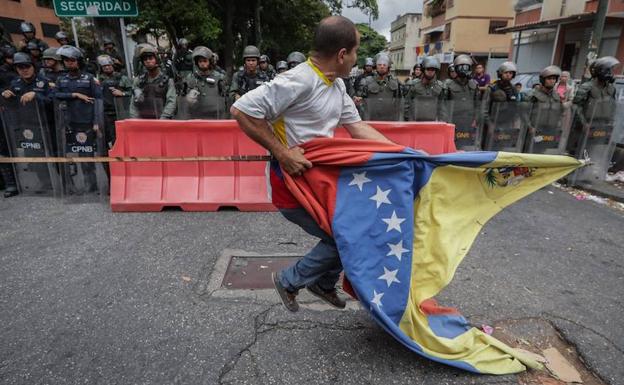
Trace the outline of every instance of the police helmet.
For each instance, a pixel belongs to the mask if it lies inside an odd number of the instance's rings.
[[[289,68],[293,68],[297,65],[306,61],[306,57],[303,53],[296,51],[292,51],[287,57],[287,61]]]
[[[83,54],[81,50],[76,47],[69,45],[63,45],[57,49],[56,54],[60,56],[62,58],[60,59],[68,58],[72,58],[77,60],[80,61],[83,59]]]
[[[441,70],[441,65],[439,60],[435,57],[431,56],[427,56],[422,60],[421,64],[421,68],[424,69],[433,68],[437,71]]]
[[[142,47],[141,47],[139,51],[139,57],[142,62],[146,57],[153,56],[157,59],[157,62],[159,59],[158,52],[156,48],[154,46],[150,45],[146,45]]]
[[[31,33],[35,34],[36,33],[36,29],[32,23],[30,22],[22,22],[20,25],[20,29],[23,34],[27,33]]]
[[[28,64],[33,65],[32,59],[30,55],[26,53],[20,52],[14,54],[13,59],[13,65],[16,66],[20,64]]]
[[[596,59],[590,66],[590,72],[593,77],[597,78],[602,81],[609,82],[613,82],[615,79],[613,73],[613,68],[620,64],[619,60],[614,57],[610,56],[606,56]]]
[[[182,38],[178,39],[178,46],[183,46],[188,47],[189,42],[188,41],[186,38]]]
[[[264,62],[268,63],[269,62],[269,58],[268,55],[264,54],[263,53],[260,57],[259,62]]]
[[[539,74],[539,79],[541,84],[544,85],[545,83],[546,78],[553,76],[557,76],[557,81],[561,75],[561,69],[557,66],[553,65],[545,67]]]
[[[57,41],[65,39],[65,40],[69,40],[69,39],[66,33],[62,31],[58,31],[55,35],[55,38]]]
[[[193,61],[197,64],[197,60],[200,58],[204,58],[210,60],[208,61],[212,61],[214,55],[212,51],[208,48],[204,46],[196,46],[192,53],[192,57]]]
[[[259,49],[255,46],[251,45],[249,45],[244,48],[242,56],[243,56],[243,59],[252,58],[260,59],[261,54],[260,53]]]
[[[498,67],[497,71],[497,75],[499,79],[501,78],[503,73],[507,72],[511,72],[513,73],[513,77],[515,77],[517,73],[517,67],[515,63],[511,61],[505,61]]]
[[[42,56],[43,59],[49,59],[59,61],[61,60],[60,56],[57,53],[57,48],[51,47],[44,50]]]
[[[453,63],[454,68],[459,77],[464,77],[466,78],[471,76],[472,70],[473,61],[471,57],[467,55],[463,54],[462,55],[458,55],[455,59]]]
[[[114,65],[113,59],[108,55],[104,54],[103,55],[99,55],[97,58],[97,63],[100,68],[100,70],[103,66],[110,65]]]
[[[391,66],[392,62],[388,54],[381,52],[383,53],[378,53],[375,57],[375,63],[378,64],[385,64],[389,67]]]
[[[278,61],[276,64],[276,70],[278,70],[278,71],[283,69],[286,70],[288,69],[288,65],[286,61]]]
[[[449,64],[447,68],[447,74],[450,76],[451,73],[456,73],[456,70],[454,64]]]
[[[14,54],[17,52],[15,48],[11,46],[6,46],[0,49],[0,54],[5,58],[13,58]]]
[[[365,62],[364,66],[370,66],[374,67],[375,65],[373,58],[369,57],[368,56],[365,60]]]
[[[31,50],[41,50],[41,48],[35,41],[31,41],[27,43],[26,48],[26,49],[30,51]]]
[[[111,44],[114,46],[115,45],[112,39],[107,37],[105,37],[102,39],[103,45],[104,46]]]

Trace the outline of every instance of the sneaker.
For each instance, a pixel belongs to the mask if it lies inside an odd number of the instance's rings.
[[[346,301],[338,296],[335,288],[329,291],[326,291],[320,287],[317,283],[305,287],[308,291],[317,297],[325,301],[335,307],[343,310],[346,306]]]
[[[286,309],[292,312],[296,312],[299,310],[299,306],[296,300],[297,292],[292,293],[288,291],[285,287],[283,287],[279,280],[277,273],[273,272],[272,274],[272,278],[276,291],[280,297]]]

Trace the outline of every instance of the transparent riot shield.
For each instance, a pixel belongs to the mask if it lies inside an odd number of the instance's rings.
[[[129,108],[130,110],[131,96],[124,96],[122,97],[115,97],[114,100],[115,113],[117,120],[122,120],[130,118],[130,113]]]
[[[523,115],[523,104],[515,101],[507,102],[492,102],[490,107],[489,116],[489,120],[486,122],[487,126],[487,132],[485,140],[485,150],[490,151],[522,152],[526,134],[526,119]]]
[[[103,106],[101,100],[96,99],[92,110],[94,115],[92,119],[85,117],[78,118],[66,101],[56,102],[57,136],[60,155],[67,158],[86,158],[107,155],[107,147],[105,141],[103,117]],[[108,173],[108,164],[90,162],[78,162],[74,163],[61,163],[62,194],[65,200],[71,203],[105,200],[109,190]],[[68,103],[75,103],[75,100]]]
[[[210,97],[201,97],[201,95],[188,94],[184,96],[178,96],[177,101],[177,111],[176,118],[182,120],[199,119],[214,120],[227,119],[229,115],[226,112],[226,98],[218,95]]]
[[[401,100],[400,98],[392,97],[379,97],[374,95],[370,95],[363,100],[364,120],[371,121],[399,121],[400,116]]]
[[[589,114],[591,118],[583,126],[577,118],[575,122],[575,129],[581,134],[575,154],[577,158],[589,158],[592,163],[588,166],[577,170],[571,177],[571,184],[588,188],[598,188],[606,186],[605,180],[618,138],[621,138],[624,130],[623,121],[616,118],[624,116],[624,100],[615,100],[606,98],[594,104],[593,109]]]
[[[527,130],[526,141],[524,148],[527,153],[560,155],[565,153],[566,144],[570,129],[569,110],[559,102],[552,101],[543,103],[532,103],[527,106]]]
[[[46,105],[37,99],[23,104],[16,97],[4,102],[0,110],[8,148],[10,156],[15,158],[34,157],[44,158],[55,156],[52,144],[52,137],[48,123]],[[15,179],[19,192],[26,195],[37,195],[60,196],[61,191],[59,174],[56,163],[45,162],[47,163],[13,163]]]
[[[477,107],[472,99],[467,101],[457,100],[448,100],[443,102],[444,118],[447,122],[455,125],[455,143],[457,150],[466,151],[477,151],[481,149],[481,126],[479,123],[477,113]]]
[[[438,96],[432,95],[418,95],[413,98],[408,98],[406,105],[406,113],[409,121],[438,121],[440,118],[439,114],[440,110],[439,100]]]
[[[160,119],[163,111],[164,105],[163,100],[159,98],[146,98],[139,103],[134,101],[130,101],[129,106],[130,118],[145,119]],[[130,105],[130,103],[134,103],[134,105]],[[132,111],[135,111],[133,116]]]

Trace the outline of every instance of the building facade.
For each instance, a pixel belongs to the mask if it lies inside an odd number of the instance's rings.
[[[421,41],[416,53],[422,58],[427,55],[437,55],[443,63],[448,64],[459,54],[469,54],[477,61],[487,65],[488,72],[493,73],[500,62],[507,60],[511,35],[497,30],[512,24],[514,16],[513,0],[425,0],[421,25]]]
[[[410,73],[411,69],[417,61],[416,47],[418,46],[421,38],[420,31],[420,25],[423,14],[417,13],[407,13],[403,15],[398,15],[396,19],[391,24],[391,37],[388,49],[393,64],[393,68],[396,75],[400,77],[407,77]]]
[[[38,38],[42,39],[51,46],[57,46],[58,44],[54,38],[55,33],[60,30],[60,20],[55,14],[52,5],[52,1],[34,0],[22,0],[18,1],[6,0],[0,0],[0,22],[6,34],[10,36],[11,40],[16,44],[23,39],[20,29],[21,22],[26,21],[31,22],[35,26]]]
[[[513,32],[510,50],[511,55],[518,64],[521,73],[534,73],[551,64],[559,65],[563,70],[570,71],[573,78],[580,78],[583,74],[586,64],[593,23],[598,3],[596,0],[518,0],[515,9],[516,13],[513,26],[503,29],[508,32]],[[608,55],[616,57],[624,63],[624,0],[610,0],[598,56],[604,56]]]

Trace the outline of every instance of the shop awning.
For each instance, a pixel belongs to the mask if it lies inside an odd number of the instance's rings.
[[[437,26],[427,30],[424,30],[423,33],[425,34],[440,33],[444,31],[445,27],[444,23],[443,25]]]

